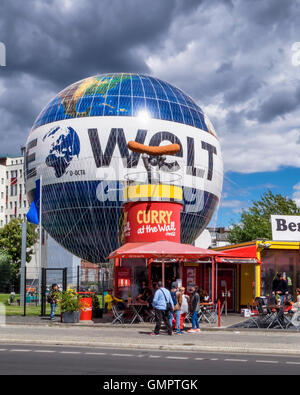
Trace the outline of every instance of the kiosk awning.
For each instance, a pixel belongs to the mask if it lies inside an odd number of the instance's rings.
[[[121,258],[169,258],[184,259],[195,260],[206,257],[213,257],[217,255],[223,255],[223,253],[217,252],[213,250],[199,248],[191,245],[167,241],[156,241],[158,242],[140,243],[128,243],[124,245],[110,254],[108,258],[110,259]]]
[[[218,255],[216,259],[217,262],[222,263],[248,264],[253,264],[260,263],[257,257],[257,249],[255,244],[253,245],[254,244],[245,246],[242,247],[230,248],[219,251],[217,252],[222,252],[222,256]]]

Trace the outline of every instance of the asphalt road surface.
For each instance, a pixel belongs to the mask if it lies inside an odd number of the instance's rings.
[[[238,354],[187,352],[128,350],[120,349],[38,345],[22,345],[0,344],[0,375],[32,374],[36,375],[43,374],[56,374],[93,375],[116,374],[120,375],[151,374],[165,375],[170,374],[180,376],[186,374],[206,375],[221,374],[225,375],[232,374],[269,374],[273,375],[292,374],[300,375],[300,357],[289,356]]]

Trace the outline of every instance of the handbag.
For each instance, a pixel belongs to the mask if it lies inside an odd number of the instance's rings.
[[[173,307],[171,303],[166,301],[168,300],[167,299],[164,292],[161,290],[162,294],[163,293],[166,303],[166,311],[169,312],[173,312]]]

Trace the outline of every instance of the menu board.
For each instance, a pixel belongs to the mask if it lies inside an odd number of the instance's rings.
[[[191,293],[191,290],[192,286],[196,285],[196,278],[197,268],[195,267],[187,267],[186,271],[187,291],[189,293]]]

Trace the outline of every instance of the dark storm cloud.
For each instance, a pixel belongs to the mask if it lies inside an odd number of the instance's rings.
[[[139,54],[138,49],[145,47],[149,50],[159,49],[164,40],[171,22],[177,14],[187,15],[200,5],[201,1],[189,0],[184,2],[171,0],[144,2],[137,0],[110,0],[68,1],[2,0],[0,12],[0,41],[4,42],[7,48],[7,68],[0,68],[0,109],[2,117],[0,132],[6,132],[10,129],[19,134],[23,144],[30,127],[41,109],[55,93],[71,83],[91,75],[108,71],[125,71],[150,72],[144,58]],[[14,142],[10,140],[3,145],[1,154],[18,154],[18,147],[14,147]],[[1,95],[1,85],[4,89]]]
[[[297,92],[293,89],[290,90],[283,90],[276,92],[272,92],[272,95],[262,102],[258,109],[251,111],[247,113],[249,119],[255,119],[262,123],[270,122],[280,115],[282,117],[295,110],[299,107],[299,98]]]
[[[62,7],[63,1],[56,1],[14,0],[5,0],[1,10],[5,16],[2,22],[0,36],[9,49],[7,61],[9,73],[29,73],[39,78],[48,80],[62,86],[100,71],[122,71],[132,70],[145,72],[149,71],[144,59],[140,58],[134,50],[140,46],[159,47],[164,35],[177,12],[187,12],[195,8],[199,1],[184,1],[185,8],[180,1],[166,0],[145,1],[133,0],[122,1],[116,0],[91,0],[83,2],[71,2],[71,7]]]

